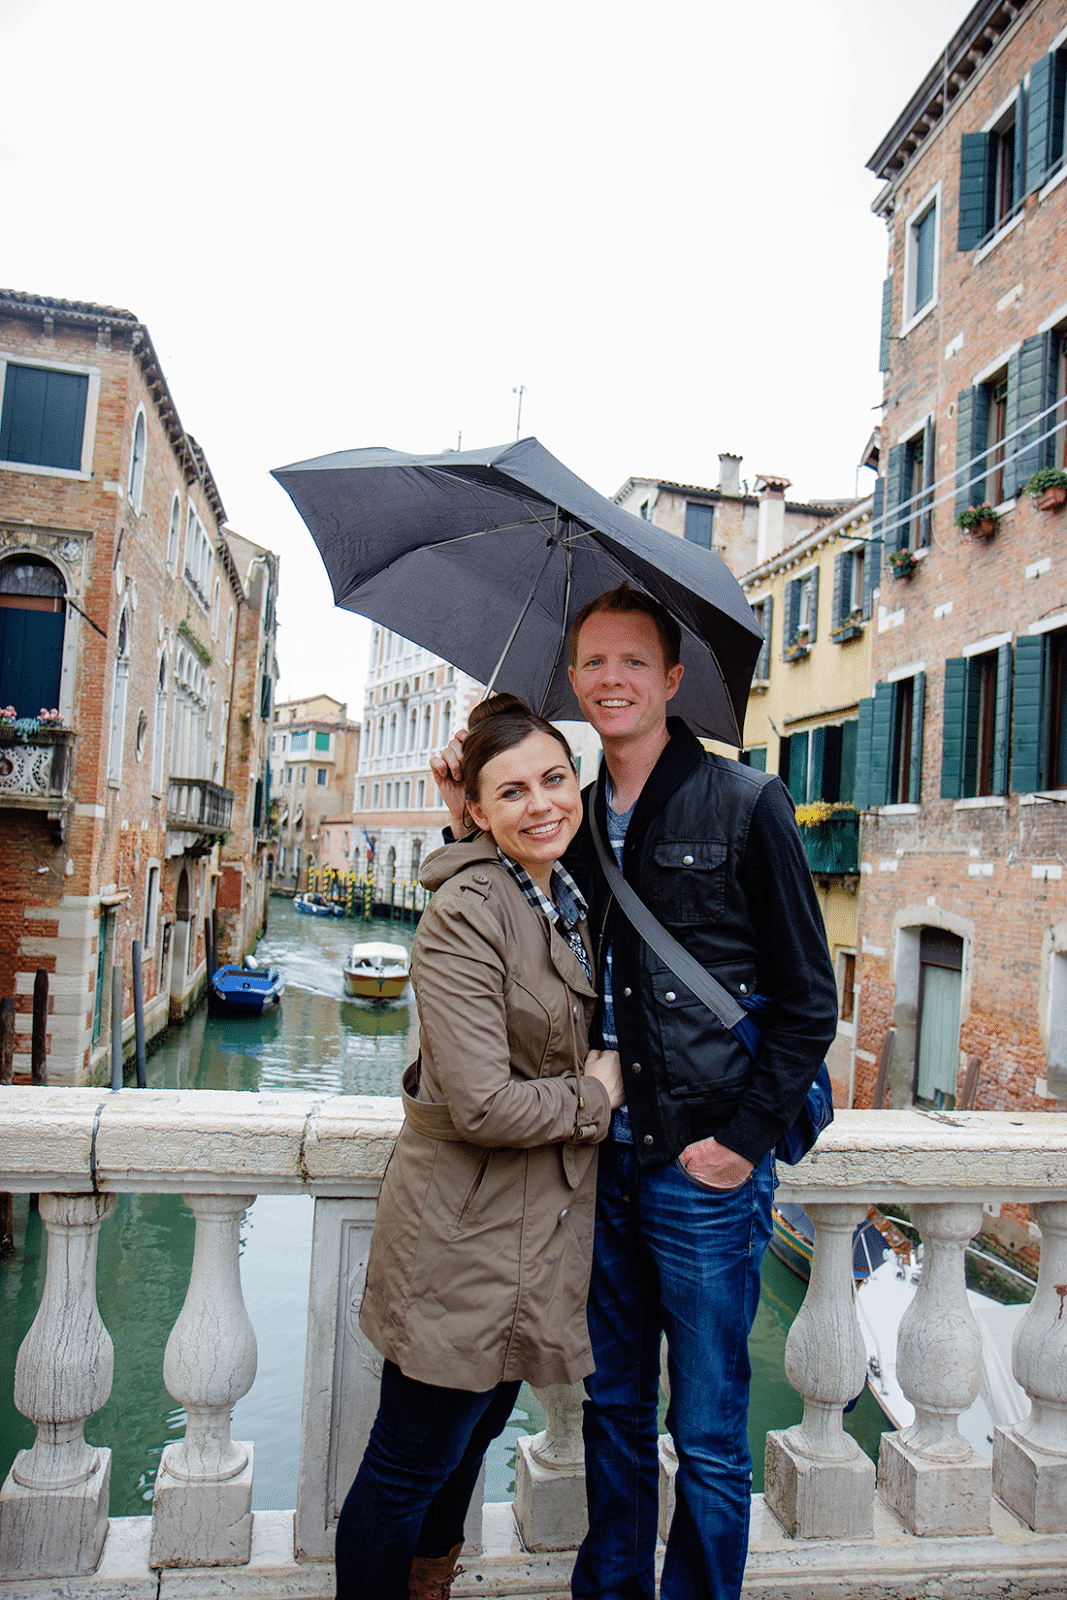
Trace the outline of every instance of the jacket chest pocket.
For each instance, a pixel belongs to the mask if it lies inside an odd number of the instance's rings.
[[[654,849],[649,880],[651,909],[666,923],[681,926],[701,923],[722,916],[725,910],[725,883],[728,851],[725,841],[703,839],[698,841],[675,840],[659,842]]]

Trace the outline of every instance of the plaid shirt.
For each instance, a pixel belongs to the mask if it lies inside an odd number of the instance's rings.
[[[577,924],[587,913],[587,903],[573,879],[558,861],[553,868],[551,880],[555,901],[545,895],[521,866],[498,847],[497,852],[500,861],[520,889],[527,902],[546,917],[551,925],[555,925],[581,964],[589,981],[593,982],[591,966]]]

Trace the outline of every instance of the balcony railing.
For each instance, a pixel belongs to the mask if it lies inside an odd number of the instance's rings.
[[[801,829],[801,836],[812,874],[840,875],[859,874],[859,814],[855,812],[841,812],[830,817],[827,821]]]
[[[234,793],[205,778],[189,778],[172,776],[168,779],[167,830],[198,834],[211,841],[229,831],[231,825]]]
[[[46,1576],[83,1600],[123,1593],[317,1600],[333,1596],[332,1529],[375,1411],[380,1361],[359,1332],[355,1317],[379,1184],[401,1117],[395,1099],[124,1090],[103,1098],[97,1089],[16,1088],[1,1091],[0,1190],[37,1193],[49,1243],[43,1299],[15,1364],[14,1402],[36,1424],[36,1443],[18,1455],[0,1493],[0,1589],[36,1594]],[[898,1599],[919,1594],[1062,1596],[1067,1545],[1067,1115],[843,1111],[800,1169],[782,1169],[779,1198],[803,1201],[816,1226],[811,1283],[786,1345],[785,1371],[805,1402],[802,1422],[767,1438],[766,1494],[755,1496],[745,1593]],[[186,1300],[163,1352],[138,1349],[138,1364],[162,1360],[166,1386],[187,1417],[185,1437],[163,1450],[149,1516],[108,1522],[109,1449],[85,1442],[84,1423],[109,1398],[114,1352],[95,1305],[97,1239],[121,1193],[182,1193],[197,1222]],[[252,1445],[230,1439],[230,1409],[253,1383],[256,1344],[240,1292],[239,1220],[257,1194],[313,1195],[316,1200],[297,1508],[251,1513]],[[515,1502],[485,1507],[453,1594],[537,1597],[565,1593],[584,1506],[576,1388],[541,1391],[550,1427],[518,1447]],[[926,1245],[921,1286],[900,1327],[896,1368],[917,1420],[883,1436],[878,1472],[842,1428],[842,1408],[861,1388],[865,1360],[854,1301],[851,1234],[872,1201],[908,1203]],[[1013,1372],[1032,1403],[1027,1419],[995,1431],[991,1463],[968,1446],[956,1423],[979,1389],[979,1338],[965,1289],[964,1252],[987,1203],[1027,1204],[1042,1237],[1038,1288],[1014,1339]],[[672,1449],[662,1440],[661,1526],[670,1515]]]

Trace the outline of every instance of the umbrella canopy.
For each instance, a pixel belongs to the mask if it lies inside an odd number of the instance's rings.
[[[717,554],[664,533],[596,493],[532,438],[492,449],[419,456],[377,447],[339,452],[277,469],[272,474],[288,492],[321,551],[337,604],[371,618],[493,686],[521,694],[550,718],[580,717],[567,675],[570,622],[586,602],[626,580],[662,602],[682,626],[683,681],[671,708],[704,735],[739,745],[752,672],[761,647],[762,636],[739,584]]]

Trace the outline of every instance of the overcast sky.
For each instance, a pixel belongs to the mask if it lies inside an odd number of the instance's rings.
[[[714,486],[721,450],[743,455],[742,476],[773,471],[793,479],[792,497],[850,495],[881,392],[876,350],[887,240],[869,207],[880,186],[863,165],[971,7],[962,0],[755,0],[745,4],[570,0],[280,4],[186,0],[179,6],[130,0],[0,0],[4,93],[0,106],[1,282],[4,287],[126,307],[148,325],[185,427],[203,444],[233,527],[281,555],[281,697],[329,692],[360,714],[368,625],[336,610],[313,542],[269,468],[335,449],[381,444],[418,452],[503,443],[516,436],[516,388],[523,384],[522,427],[608,496],[633,473]]]

